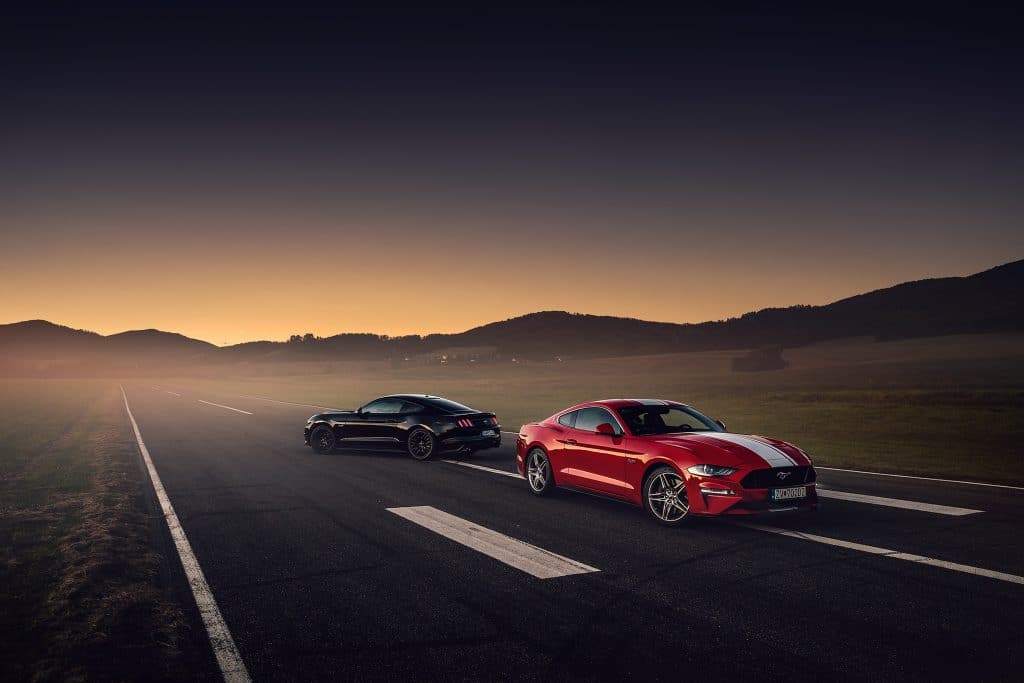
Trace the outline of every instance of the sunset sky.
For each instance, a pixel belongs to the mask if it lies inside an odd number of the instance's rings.
[[[683,322],[722,318],[765,307],[823,302],[912,279],[970,273],[1024,257],[1024,103],[1017,23],[993,14],[762,11],[668,16],[579,4],[560,10],[395,10],[390,14],[313,15],[282,4],[282,15],[200,10],[145,4],[101,12],[91,7],[8,18],[0,32],[0,323],[39,318],[105,333],[156,326],[220,344],[309,332],[367,331],[396,334],[456,331],[537,310],[562,310]]]

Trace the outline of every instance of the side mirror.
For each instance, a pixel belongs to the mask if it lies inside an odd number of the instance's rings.
[[[723,431],[728,431],[724,422],[720,419],[716,419],[715,422]]]
[[[602,423],[596,426],[596,433],[603,434],[611,436],[617,436],[617,432],[613,426],[609,423]]]

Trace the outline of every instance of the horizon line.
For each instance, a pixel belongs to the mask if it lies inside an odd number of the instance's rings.
[[[894,284],[845,297],[823,304],[792,304],[788,306],[769,307],[748,311],[735,316],[692,322],[658,321],[619,315],[609,315],[549,309],[534,311],[498,320],[491,320],[460,331],[396,335],[373,332],[340,332],[326,336],[316,336],[317,339],[328,339],[345,335],[366,335],[380,338],[397,339],[417,337],[421,339],[434,336],[455,336],[491,325],[536,315],[549,313],[636,321],[648,323],[685,326],[724,322],[741,318],[748,315],[770,310],[784,310],[803,307],[812,308],[824,307],[850,299],[910,284],[935,280],[952,279],[965,279],[1019,263],[1024,263],[1024,259],[1015,259],[966,275],[959,276],[954,275],[903,281]],[[159,329],[154,327],[124,330],[105,334],[88,329],[64,324],[43,318],[33,318],[17,321],[0,323],[0,327],[36,322],[40,322],[76,331],[108,338],[130,333],[151,332],[174,335],[222,349],[246,344],[263,343],[288,343],[290,339],[255,339],[220,345],[197,337],[191,337],[183,333]],[[304,336],[297,333],[289,336]]]

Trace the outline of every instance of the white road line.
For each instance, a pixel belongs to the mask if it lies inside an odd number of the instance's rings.
[[[178,397],[182,396],[180,395],[182,394],[171,391],[166,391],[166,393]]]
[[[508,434],[518,436],[519,433],[518,432],[508,431],[502,431],[503,434]]]
[[[874,546],[806,533],[748,523],[738,523],[738,525],[747,528],[848,549],[889,558],[908,561],[945,569],[994,579],[1024,585],[1024,576],[1015,575],[977,567],[951,562]]]
[[[981,510],[971,509],[914,501],[838,491],[818,486],[817,491],[819,497],[836,499],[889,507],[914,510],[952,516],[962,516],[981,513]]]
[[[166,492],[142,438],[138,425],[130,409],[126,394],[121,386],[126,409],[141,453],[182,565],[224,680],[230,683],[247,683],[251,680],[200,566]]]
[[[444,459],[440,461],[443,462],[453,464],[475,469],[492,473],[504,476],[513,477],[519,479],[523,477],[516,472],[512,472],[461,461]]]
[[[1008,489],[1013,490],[1024,490],[1024,487],[972,481],[944,479],[929,477],[875,472],[817,466],[816,464],[815,470],[835,471],[876,476],[901,478],[948,483],[953,483],[969,485]]]
[[[221,404],[211,402],[200,399],[196,401],[206,404],[223,408],[241,413],[249,415],[253,415],[253,413]]]
[[[388,511],[515,568],[541,579],[596,572],[600,570],[475,524],[469,521],[429,506],[387,508]]]
[[[817,486],[818,497],[837,499],[867,504],[920,511],[951,516],[964,516],[984,512],[979,510],[914,501],[838,491]],[[456,460],[445,459],[440,461],[508,477],[523,478],[516,472],[512,472]]]
[[[300,406],[317,408],[318,409],[327,411],[342,412],[338,409],[324,406],[286,401],[279,400],[256,396],[246,395],[234,395],[234,396],[251,399],[271,402],[280,404]]]

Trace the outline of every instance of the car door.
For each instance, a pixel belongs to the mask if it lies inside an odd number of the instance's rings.
[[[399,414],[397,416],[394,427],[395,435],[403,444],[410,431],[416,427],[422,425],[425,419],[429,419],[429,414],[428,410],[425,406],[409,401],[402,401]]]
[[[346,426],[345,431],[346,435],[345,440],[368,446],[394,446],[400,442],[399,424],[402,420],[401,411],[403,403],[401,399],[382,398],[373,401],[360,409],[351,424]]]
[[[564,413],[558,417],[556,423],[550,426],[550,441],[547,445],[549,460],[555,475],[555,480],[569,485],[579,485],[574,482],[573,470],[568,460],[569,456],[565,453],[569,441],[578,442],[573,433],[573,427],[579,410]]]
[[[567,484],[626,498],[630,490],[625,481],[626,466],[623,431],[618,421],[609,410],[597,406],[580,409],[576,417],[574,427],[566,432],[564,454],[566,466],[563,474]],[[615,434],[598,433],[597,427],[602,424],[611,424]]]

